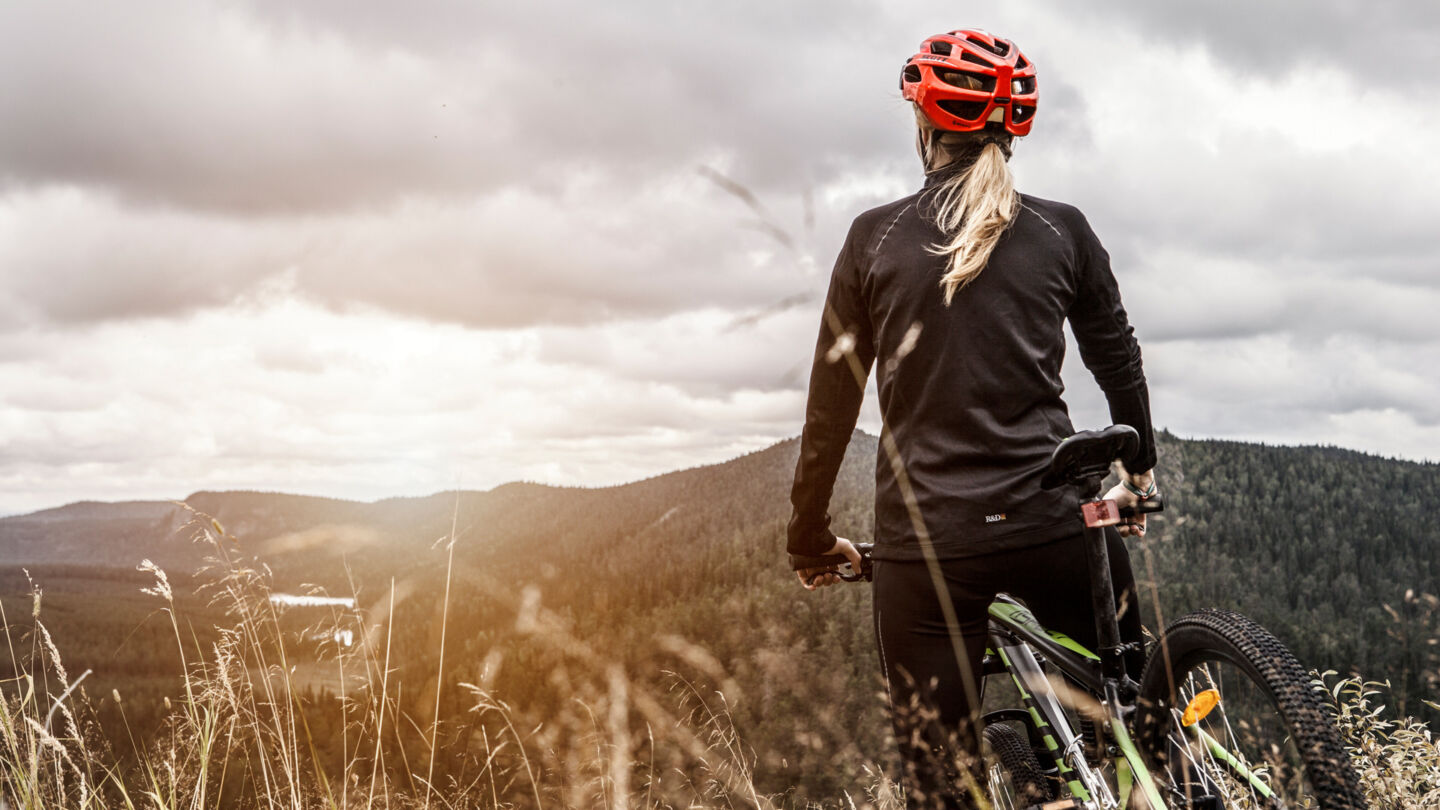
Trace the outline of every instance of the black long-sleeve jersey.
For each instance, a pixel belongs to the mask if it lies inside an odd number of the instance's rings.
[[[920,526],[941,558],[970,556],[1042,543],[1077,531],[1078,505],[1073,489],[1042,490],[1038,483],[1056,444],[1074,432],[1062,394],[1061,367],[1066,345],[1063,324],[1068,317],[1083,360],[1106,395],[1113,421],[1137,428],[1143,447],[1132,465],[1138,472],[1154,467],[1155,449],[1140,349],[1134,337],[1106,253],[1082,214],[1073,206],[1022,195],[1019,214],[998,241],[985,269],[945,305],[939,283],[949,259],[928,249],[946,240],[934,221],[934,184],[930,182],[918,193],[859,215],[852,225],[831,278],[811,375],[805,424],[793,488],[787,548],[791,554],[821,555],[835,545],[827,510],[835,479],[857,419],[869,371],[875,366],[882,418],[899,459],[893,459],[883,436],[876,464],[875,558],[899,560],[921,559]]]

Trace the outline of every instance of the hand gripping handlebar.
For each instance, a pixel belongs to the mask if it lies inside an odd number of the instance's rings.
[[[790,555],[791,565],[794,570],[814,568],[834,567],[838,569],[849,565],[848,558],[839,554],[815,556]],[[854,571],[853,566],[848,573],[842,569],[836,571],[842,580],[849,582],[872,581],[872,561],[873,543],[856,543],[856,547],[862,558],[862,566],[860,571]],[[1137,504],[1135,507],[1127,507],[1116,510],[1121,519],[1128,519],[1140,514],[1161,513],[1164,509],[1164,499],[1158,495]]]
[[[849,561],[844,555],[835,554],[831,555],[813,556],[790,555],[792,568],[796,570],[812,568],[837,567],[848,565]],[[850,573],[837,570],[837,574],[844,580],[849,582],[862,581],[870,581],[872,573],[871,562],[871,553],[873,549],[873,543],[856,543],[856,547],[862,558],[862,565],[860,571],[855,571],[852,565]]]

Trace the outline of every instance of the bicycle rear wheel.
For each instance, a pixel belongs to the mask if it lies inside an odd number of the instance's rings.
[[[985,727],[983,736],[1009,777],[1018,807],[1027,807],[1048,802],[1054,797],[1050,782],[1040,764],[1026,736],[1011,726],[1000,723],[993,723]]]
[[[1297,660],[1272,634],[1250,619],[1229,611],[1207,609],[1182,617],[1170,626],[1144,669],[1136,721],[1137,742],[1176,796],[1191,801],[1200,796],[1214,796],[1226,808],[1320,808],[1324,810],[1364,810],[1366,806],[1356,775],[1335,728],[1332,713]],[[1206,711],[1211,689],[1219,702]]]

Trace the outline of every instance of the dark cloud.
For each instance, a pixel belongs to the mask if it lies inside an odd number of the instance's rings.
[[[806,274],[802,256],[746,229],[731,201],[693,173],[675,182],[619,189],[581,185],[556,198],[520,190],[464,201],[413,201],[382,210],[296,218],[247,219],[166,209],[128,207],[74,190],[59,190],[0,199],[0,263],[9,269],[0,281],[0,303],[35,322],[78,323],[150,316],[172,316],[276,291],[298,294],[335,308],[366,306],[431,320],[507,329],[537,323],[584,323],[713,307],[747,311],[793,295],[816,282]]]
[[[61,182],[106,187],[133,199],[254,212],[352,204],[415,189],[454,191],[517,177],[503,149],[515,140],[506,108],[483,103],[499,76],[479,56],[462,71],[447,71],[419,55],[359,49],[336,35],[246,17],[232,6],[155,0],[122,7],[61,2],[6,5],[0,31],[0,116],[12,124],[0,131],[0,177],[13,185]]]
[[[677,170],[720,152],[733,155],[752,182],[798,189],[824,160],[865,161],[894,144],[898,132],[872,106],[854,104],[857,91],[873,101],[893,95],[894,49],[837,39],[837,31],[852,25],[863,31],[878,7],[826,5],[824,14],[756,2],[747,16],[730,7],[694,6],[682,12],[605,4],[465,4],[407,8],[403,23],[377,4],[265,8],[149,0],[120,8],[62,2],[9,5],[0,33],[0,176],[13,184],[57,182],[105,186],[134,199],[245,212],[290,211],[382,202],[404,194],[467,194],[600,168],[618,178]]]
[[[1423,1],[1359,3],[1342,0],[1258,0],[1240,5],[1201,3],[1158,3],[1145,0],[1121,0],[1105,3],[1063,4],[1063,12],[1106,22],[1121,39],[1131,30],[1157,42],[1186,46],[1201,46],[1214,55],[1218,62],[1261,86],[1274,81],[1277,73],[1306,68],[1337,69],[1378,87],[1434,94],[1432,78],[1440,67],[1440,50],[1434,46],[1440,35],[1440,5]],[[1102,39],[1090,43],[1097,58],[1123,60],[1125,55],[1108,52],[1109,41]],[[1354,122],[1360,110],[1336,107],[1337,118]],[[1155,92],[1161,89],[1145,83],[1145,76],[1135,76],[1136,92]]]
[[[0,278],[0,306],[12,312],[12,323],[34,321],[81,324],[112,319],[178,315],[198,307],[225,304],[260,278],[283,267],[283,257],[269,238],[274,226],[201,218],[171,210],[124,210],[112,200],[71,188],[58,188],[46,192],[0,197],[0,264],[6,271]]]
[[[1249,261],[1222,261],[1173,252],[1162,259],[1169,272],[1125,279],[1125,297],[1143,338],[1164,341],[1194,341],[1247,339],[1283,335],[1317,352],[1325,351],[1328,343],[1338,338],[1390,345],[1394,351],[1411,352],[1440,342],[1432,314],[1440,308],[1440,288],[1387,281],[1363,275],[1347,277],[1307,264],[1268,265]]]

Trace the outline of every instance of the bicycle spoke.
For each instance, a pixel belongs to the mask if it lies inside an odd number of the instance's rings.
[[[1225,662],[1207,661],[1189,669],[1178,686],[1175,705],[1170,708],[1173,746],[1182,760],[1174,766],[1182,775],[1176,777],[1180,791],[1213,790],[1229,808],[1302,808],[1315,806],[1303,770],[1302,758],[1277,709],[1244,673]],[[1219,703],[1188,727],[1183,723],[1184,709],[1209,689],[1219,693]]]

